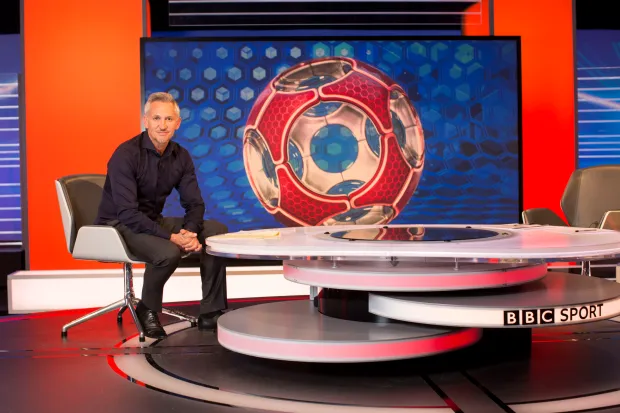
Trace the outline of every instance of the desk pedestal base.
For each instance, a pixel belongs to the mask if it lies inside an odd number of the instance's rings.
[[[406,359],[431,356],[465,348],[477,343],[483,333],[480,329],[434,327],[400,322],[378,323],[352,321],[329,317],[319,313],[311,301],[285,301],[252,306],[225,313],[218,321],[218,340],[222,346],[234,352],[262,358],[291,361],[329,363],[348,363],[371,362]]]

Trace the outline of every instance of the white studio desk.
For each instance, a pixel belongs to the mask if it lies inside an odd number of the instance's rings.
[[[531,328],[584,323],[611,318],[620,314],[620,284],[589,276],[589,264],[581,275],[547,271],[549,262],[585,262],[620,257],[620,232],[599,229],[521,225],[401,225],[375,226],[304,227],[241,232],[212,237],[207,240],[207,249],[211,254],[230,257],[283,260],[283,277],[291,282],[322,288],[313,301],[295,301],[261,304],[229,312],[220,318],[218,324],[218,341],[232,351],[258,357],[292,361],[319,362],[358,362],[390,360],[428,356],[472,346],[482,338],[485,329],[526,330],[531,334]]]

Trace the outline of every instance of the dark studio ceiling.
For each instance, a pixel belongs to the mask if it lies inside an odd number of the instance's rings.
[[[233,29],[316,28],[371,28],[378,25],[426,30],[460,30],[464,12],[473,4],[482,0],[421,0],[377,1],[355,0],[293,0],[285,1],[263,0],[150,0],[152,31],[196,30],[215,29],[221,30]],[[612,9],[613,2],[606,0],[574,0],[577,29],[613,29],[620,30],[620,21]],[[494,0],[487,0],[492,4]]]
[[[595,29],[616,30],[620,30],[620,20],[615,10],[616,1],[602,0],[575,0],[575,10],[577,29]]]
[[[392,28],[403,27],[427,30],[456,30],[460,29],[464,11],[482,0],[425,0],[407,1],[313,0],[274,1],[270,0],[150,0],[152,29],[159,32],[173,30],[279,29],[312,28],[316,29],[369,28],[388,25]]]
[[[461,13],[478,0],[450,1],[366,1],[362,0],[302,1],[229,0],[225,1],[205,0],[188,1],[172,0],[148,0],[151,4],[152,31],[184,30],[203,30],[209,28],[227,29],[265,28],[265,23],[270,23],[269,28],[280,27],[290,27],[291,22],[307,27],[333,28],[335,22],[342,21],[362,27],[369,27],[376,24],[407,22],[414,28],[429,29],[455,29],[460,27]],[[612,9],[615,2],[607,0],[575,0],[577,29],[601,29],[620,30],[620,21]],[[0,0],[0,34],[20,34],[20,4],[22,0]],[[106,2],[101,0],[101,6],[105,7]]]
[[[5,34],[20,34],[20,0],[0,0],[0,35]]]

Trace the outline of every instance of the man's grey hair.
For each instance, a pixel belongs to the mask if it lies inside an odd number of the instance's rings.
[[[144,115],[148,114],[150,107],[151,103],[158,102],[173,103],[175,112],[177,116],[180,116],[180,109],[175,99],[171,94],[164,92],[155,92],[150,95],[147,100],[144,107]]]

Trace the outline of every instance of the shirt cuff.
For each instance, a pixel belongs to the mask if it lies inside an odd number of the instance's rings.
[[[184,224],[184,229],[186,230],[197,234],[199,232],[198,229],[198,225],[192,222],[188,222]]]

